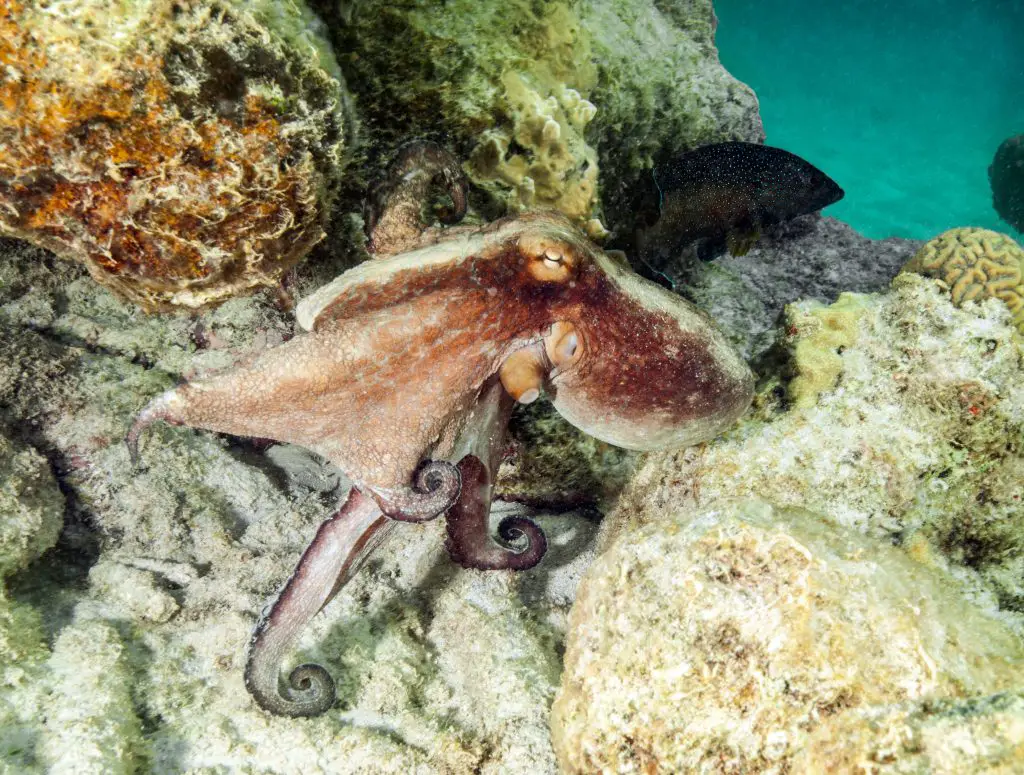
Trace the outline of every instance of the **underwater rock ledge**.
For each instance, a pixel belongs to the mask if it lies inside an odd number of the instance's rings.
[[[6,64],[0,82],[0,233],[25,239],[87,266],[93,278],[147,309],[199,308],[258,287],[272,286],[322,238],[346,159],[346,133],[351,131],[348,98],[328,45],[317,37],[309,11],[297,3],[243,3],[230,0],[148,0],[120,5],[80,0],[51,4],[10,0],[0,11],[0,59]]]
[[[759,141],[764,138],[754,93],[721,67],[714,44],[715,19],[711,0],[698,0],[679,6],[646,0],[570,0],[547,3],[509,3],[504,0],[413,1],[398,5],[378,0],[356,3],[325,0],[317,6],[330,26],[341,69],[356,95],[369,138],[371,158],[384,158],[411,136],[427,136],[448,144],[463,159],[472,182],[488,193],[483,208],[491,214],[548,205],[586,225],[597,235],[605,225],[630,230],[637,183],[658,156],[668,157],[691,147],[724,139]]]
[[[552,736],[563,773],[622,772],[815,772],[790,767],[820,725],[844,726],[847,734],[860,734],[851,711],[903,702],[971,697],[1014,688],[1020,680],[1024,643],[1007,625],[976,610],[956,589],[955,581],[892,547],[886,547],[805,510],[749,501],[718,505],[696,515],[688,508],[669,507],[657,523],[621,535],[587,572],[571,615],[562,683],[552,709]]]

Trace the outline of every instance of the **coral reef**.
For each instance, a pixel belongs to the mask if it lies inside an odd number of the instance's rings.
[[[753,92],[730,77],[719,64],[713,43],[714,12],[707,0],[669,9],[653,1],[595,0],[538,4],[503,0],[436,2],[417,0],[399,5],[378,1],[351,3],[328,1],[326,10],[337,50],[349,53],[339,59],[349,85],[362,99],[360,106],[373,142],[388,151],[410,136],[430,136],[451,145],[459,156],[470,159],[467,168],[472,180],[491,193],[490,207],[556,206],[583,223],[594,237],[601,231],[599,202],[612,203],[618,221],[627,226],[635,185],[658,151],[670,154],[717,139],[763,139]],[[605,193],[599,199],[598,174]]]
[[[595,524],[577,513],[532,515],[549,537],[549,553],[536,569],[514,576],[460,570],[443,557],[441,527],[431,523],[405,531],[318,617],[299,645],[296,661],[321,661],[338,679],[339,704],[316,721],[269,718],[249,701],[240,676],[251,624],[347,485],[336,472],[300,450],[159,427],[145,440],[145,470],[132,470],[120,441],[137,407],[176,381],[229,365],[239,352],[263,349],[292,335],[290,317],[261,297],[233,299],[193,320],[174,316],[140,317],[72,265],[26,244],[0,240],[0,417],[17,445],[34,447],[53,462],[69,507],[59,552],[14,574],[0,603],[0,770],[33,774],[59,759],[59,741],[42,720],[51,690],[88,711],[78,729],[93,734],[94,709],[118,695],[120,677],[104,685],[95,705],[78,698],[72,649],[53,661],[48,648],[68,630],[99,622],[118,631],[104,630],[102,656],[125,669],[136,716],[144,720],[144,744],[138,748],[122,703],[102,705],[119,719],[113,742],[151,773],[251,766],[253,760],[277,772],[554,773],[547,712],[559,679],[563,633],[580,578],[594,557]],[[997,611],[1010,627],[1021,624],[1020,482],[1024,479],[1017,442],[1024,408],[1018,344],[1005,305],[994,299],[958,310],[935,281],[906,273],[885,295],[860,297],[864,309],[834,385],[822,390],[814,407],[787,410],[784,378],[768,375],[754,414],[724,440],[686,453],[649,455],[604,528],[608,538],[633,521],[660,525],[732,495],[761,493],[781,503],[806,504],[827,518],[878,537],[844,567],[868,567],[881,543],[900,544],[924,564],[947,567],[978,608]],[[909,258],[909,242],[865,242],[831,219],[809,219],[742,258],[714,262],[714,277],[742,269],[750,278],[700,288],[713,308],[743,311],[743,299],[728,298],[721,288],[745,288],[751,321],[766,328],[772,312],[795,294],[834,295],[844,273],[868,288]],[[575,504],[580,493],[607,506],[633,458],[590,441],[582,447],[535,404],[524,407],[515,429],[525,447],[502,468],[509,494],[533,503]],[[965,697],[963,726],[950,716],[947,739],[1014,741],[1013,726],[985,732],[985,718],[1013,721]],[[807,740],[808,755],[819,750],[827,724],[882,717],[887,709],[948,707],[910,700],[900,705],[866,705],[823,719]],[[323,267],[306,262],[295,282],[309,290],[330,278]],[[802,331],[780,334],[789,372]],[[822,305],[805,302],[791,308],[787,324],[810,315]],[[820,757],[847,755],[822,747]]]
[[[903,271],[911,271],[942,280],[948,287],[954,303],[960,305],[969,301],[978,301],[988,298],[998,298],[1006,304],[1018,329],[1024,334],[1024,249],[1008,236],[989,230],[974,228],[956,228],[947,231],[926,243],[905,267]]]
[[[821,321],[831,316],[819,302],[799,302],[786,308],[783,372],[798,374],[838,356],[840,368],[831,387],[807,392],[803,407],[788,407],[784,379],[774,373],[764,380],[752,414],[737,427],[702,448],[648,455],[603,527],[605,543],[630,525],[659,523],[666,511],[707,507],[727,497],[761,497],[780,504],[806,507],[841,525],[905,547],[923,561],[948,566],[984,608],[995,610],[1024,631],[1024,463],[1020,452],[1024,423],[1024,352],[1005,305],[994,298],[970,309],[957,309],[937,282],[909,272],[896,277],[888,294],[846,297],[838,306],[850,343],[838,353],[831,335],[822,335]],[[819,343],[824,352],[800,344],[808,340]]]
[[[13,0],[0,9],[0,58],[5,64],[0,91],[0,230],[85,264],[93,278],[145,308],[201,307],[260,286],[272,286],[324,236],[324,223],[339,184],[350,120],[344,115],[346,96],[326,42],[317,41],[309,13],[296,3],[241,3],[230,0],[198,0],[184,4],[161,0],[114,4],[85,0],[48,4]]]
[[[1024,642],[1003,623],[979,613],[962,597],[951,577],[917,563],[897,549],[880,545],[802,509],[773,507],[761,501],[719,506],[699,515],[673,508],[655,525],[623,534],[587,573],[572,612],[563,679],[552,710],[552,733],[562,772],[810,772],[791,768],[794,756],[820,724],[840,724],[855,709],[911,701],[988,694],[1015,686],[1024,654]]]
[[[988,171],[993,197],[993,206],[1002,219],[1019,232],[1024,232],[1024,133],[1006,139],[997,150]]]

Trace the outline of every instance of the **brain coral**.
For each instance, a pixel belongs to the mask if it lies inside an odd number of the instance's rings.
[[[925,244],[903,269],[943,280],[949,285],[953,301],[959,306],[965,301],[981,301],[988,298],[999,298],[1008,306],[1017,329],[1024,333],[1024,250],[1013,239],[997,232],[976,228],[956,228],[947,231]]]
[[[255,287],[273,284],[323,236],[322,225],[340,178],[344,144],[343,92],[326,45],[316,46],[308,13],[295,4],[238,3],[227,0],[144,0],[128,3],[75,0],[58,3],[8,1],[0,6],[0,230],[85,264],[95,279],[148,309],[203,306]]]

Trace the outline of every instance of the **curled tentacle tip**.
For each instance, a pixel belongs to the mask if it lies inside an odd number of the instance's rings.
[[[279,681],[276,667],[273,675],[264,675],[253,670],[251,660],[245,674],[246,687],[258,705],[265,710],[276,715],[295,717],[309,717],[323,715],[336,701],[336,685],[328,671],[320,665],[312,663],[301,664],[292,670],[286,681]]]
[[[536,566],[547,552],[547,538],[542,528],[533,521],[525,517],[516,516],[503,518],[498,527],[498,535],[506,542],[515,543],[524,538],[528,541],[526,548],[517,552],[513,551],[509,553],[507,568],[515,570],[525,570]]]
[[[465,217],[468,207],[468,182],[460,167],[456,163],[446,167],[442,173],[443,184],[453,203],[451,210],[446,208],[439,213],[439,220],[446,225],[452,225],[458,223]]]
[[[461,489],[461,476],[456,466],[450,462],[438,460],[430,460],[418,468],[414,481],[416,490],[423,494],[435,494],[444,496],[454,503],[458,496]]]
[[[151,425],[159,420],[173,421],[170,411],[174,390],[164,393],[150,401],[137,415],[125,437],[125,443],[127,447],[131,464],[135,467],[139,467],[140,460],[139,455],[139,442],[142,432]]]
[[[461,492],[462,479],[457,467],[449,462],[438,460],[431,460],[422,464],[413,475],[412,487],[390,489],[386,488],[366,488],[367,493],[373,497],[383,513],[391,519],[416,522],[425,521],[435,518],[452,507],[458,499]]]
[[[156,422],[161,421],[177,425],[181,424],[176,411],[180,411],[182,399],[177,389],[171,389],[153,399],[139,412],[128,431],[125,438],[131,464],[135,467],[139,467],[140,462],[139,453],[139,441],[143,431]]]

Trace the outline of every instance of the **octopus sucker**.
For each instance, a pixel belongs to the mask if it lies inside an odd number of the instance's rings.
[[[579,428],[613,445],[642,450],[687,446],[715,436],[745,411],[753,396],[753,374],[708,317],[680,297],[638,276],[618,256],[609,256],[565,218],[553,212],[524,213],[480,227],[427,227],[422,200],[437,183],[448,187],[456,210],[464,206],[465,193],[454,158],[439,146],[404,148],[387,183],[377,189],[368,236],[376,257],[340,276],[298,304],[295,316],[305,332],[226,371],[181,386],[158,397],[140,412],[126,439],[134,458],[142,430],[156,421],[299,444],[325,457],[354,483],[343,508],[323,523],[292,577],[254,629],[246,668],[246,685],[260,707],[281,715],[317,715],[334,702],[333,680],[322,666],[302,665],[284,679],[280,670],[303,628],[345,584],[398,523],[446,516],[446,547],[454,560],[467,568],[523,570],[539,563],[548,545],[542,529],[524,516],[505,518],[492,536],[488,518],[512,406],[548,395],[557,411]]]

